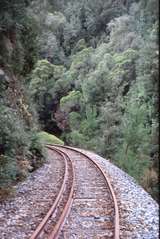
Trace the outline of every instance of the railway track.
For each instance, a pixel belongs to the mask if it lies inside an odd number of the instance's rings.
[[[77,149],[69,147],[57,145],[47,145],[48,148],[57,152],[63,158],[65,165],[65,172],[62,185],[58,195],[53,205],[30,239],[53,239],[57,238],[70,239],[74,238],[77,239],[119,239],[119,216],[117,203],[115,195],[109,180],[108,178],[96,161],[81,152]]]
[[[58,194],[52,206],[44,218],[34,232],[30,238],[31,239],[35,239],[46,238],[50,239],[54,238],[54,239],[58,238],[59,233],[61,228],[62,227],[66,217],[68,214],[72,204],[73,198],[74,175],[74,172],[72,162],[68,156],[68,155],[64,153],[57,149],[54,149],[62,158],[64,160],[65,170],[62,184]]]

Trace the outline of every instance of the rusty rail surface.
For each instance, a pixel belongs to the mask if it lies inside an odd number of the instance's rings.
[[[48,148],[55,151],[64,159],[65,167],[65,171],[62,184],[58,194],[52,206],[44,218],[38,226],[30,238],[31,239],[37,239],[43,231],[49,220],[55,211],[57,207],[57,206],[61,200],[62,196],[63,198],[63,193],[64,193],[67,181],[68,167],[67,159],[69,160],[71,164],[72,178],[72,183],[68,198],[66,203],[64,206],[63,211],[58,220],[58,222],[56,222],[56,225],[48,236],[48,239],[54,239],[58,238],[59,233],[67,216],[71,207],[73,199],[74,175],[74,171],[73,167],[72,162],[68,156],[65,152],[62,152],[58,149],[53,147],[53,144],[51,148],[48,144],[47,148]]]
[[[71,150],[79,153],[94,163],[95,165],[101,172],[104,177],[110,192],[114,203],[114,209],[115,213],[114,222],[114,239],[119,239],[119,213],[117,200],[115,195],[114,191],[110,182],[110,180],[106,174],[96,161],[94,160],[90,157],[84,153],[81,152],[80,149],[74,148],[68,146],[64,146],[53,144],[55,145],[49,145],[48,143],[47,147],[49,146],[50,148],[54,147],[54,149],[58,147],[58,148],[62,148]],[[51,239],[55,238],[53,237],[51,238],[49,239]],[[62,152],[64,152],[63,150]]]

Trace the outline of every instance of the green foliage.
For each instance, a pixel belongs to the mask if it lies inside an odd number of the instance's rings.
[[[77,52],[81,51],[86,48],[87,48],[86,44],[84,39],[82,39],[78,41],[73,50],[73,54],[75,54]]]
[[[131,175],[135,178],[139,180],[141,179],[141,175],[143,175],[145,171],[149,164],[150,140],[149,141],[150,135],[150,127],[148,121],[148,117],[150,113],[150,108],[142,98],[145,94],[143,85],[137,87],[135,84],[126,100],[125,113],[123,116],[121,127],[123,143],[119,145],[119,149],[117,153],[117,163],[123,168]]]
[[[66,96],[62,97],[60,101],[60,105],[61,109],[66,111],[68,112],[74,109],[79,109],[79,108],[81,105],[82,100],[81,98],[82,96],[80,92],[78,91],[72,91]]]
[[[115,14],[119,13],[116,8],[113,12],[113,2],[108,3],[91,1],[84,3],[75,3],[71,12],[71,6],[73,2],[66,7],[62,8],[66,18],[63,47],[67,50],[67,54],[71,55],[70,60],[71,62],[66,73],[66,79],[72,84],[72,89],[62,96],[60,100],[60,110],[67,112],[66,120],[69,126],[64,132],[63,135],[67,143],[95,150],[109,158],[141,183],[146,188],[144,179],[148,168],[153,167],[152,158],[156,161],[156,156],[150,157],[156,154],[155,140],[157,136],[153,135],[153,130],[156,120],[158,65],[157,27],[156,18],[151,16],[147,9],[149,5],[154,12],[152,5],[156,4],[154,0],[148,2],[144,1],[138,2],[131,5],[127,1],[122,12],[121,16],[110,18],[110,13]],[[110,33],[107,35],[101,22],[99,29],[101,40],[97,35],[98,32],[97,25],[100,21],[97,14],[109,22],[106,29]],[[78,33],[82,28],[84,30],[79,40]],[[80,92],[80,100],[77,100],[77,92]],[[91,15],[90,8],[95,15]],[[72,47],[73,51],[69,51]],[[67,21],[70,21],[69,26]],[[73,27],[73,22],[76,23]]]
[[[142,157],[138,157],[140,156],[139,154],[137,158],[137,154],[132,151],[129,149],[127,152],[127,158],[125,157],[124,152],[125,149],[119,151],[116,157],[117,162],[118,166],[128,173],[130,175],[136,179],[137,181],[141,182],[142,176],[143,174],[144,176],[145,171],[149,166],[149,157],[148,159],[144,159],[142,154]]]
[[[96,135],[96,131],[98,127],[98,121],[96,117],[97,117],[96,107],[92,107],[88,105],[86,106],[85,119],[81,122],[80,129],[82,133],[82,134],[87,135],[85,136],[89,138],[89,139]]]
[[[52,78],[54,73],[54,69],[53,65],[46,60],[40,60],[42,61],[38,61],[35,67],[35,68],[32,73],[30,84],[29,88],[31,92],[31,95],[33,95],[35,100],[37,99],[35,98],[39,98],[39,95],[44,94],[47,90],[47,85],[46,83],[48,79],[52,79],[52,82],[49,82],[49,89],[54,83],[54,78]]]
[[[28,173],[40,166],[44,160],[43,148],[37,140],[35,148],[35,140],[33,140],[35,134],[38,127],[35,126],[36,118],[33,121],[33,117],[35,109],[31,104],[25,82],[24,75],[28,74],[32,68],[36,60],[37,54],[36,34],[33,30],[36,28],[31,19],[28,18],[27,11],[28,1],[11,0],[0,1],[0,75],[1,80],[0,87],[0,122],[1,120],[0,129],[0,187],[8,187],[13,181],[22,179],[26,177]]]
[[[71,133],[67,134],[66,138],[67,142],[68,142],[72,145],[78,146],[84,148],[86,148],[86,140],[83,134],[82,134],[77,130],[73,130]]]
[[[14,149],[21,150],[20,146],[26,145],[27,143],[27,136],[25,132],[24,125],[23,121],[21,121],[18,119],[17,112],[9,107],[1,106],[0,108],[1,126],[0,131],[1,133],[0,144],[3,145],[4,149],[6,149],[9,154],[12,153],[16,153]],[[9,147],[11,151],[9,153],[8,147]]]
[[[35,105],[38,113],[39,115],[40,122],[42,127],[45,128],[45,125],[50,125],[46,127],[49,127],[54,124],[53,115],[54,108],[52,107],[53,101],[60,96],[62,91],[63,92],[67,91],[70,87],[70,86],[63,76],[65,69],[63,66],[55,65],[52,64],[46,60],[41,60],[39,61],[38,61],[34,68],[30,77],[31,78],[29,84],[29,90],[31,97],[32,101]],[[65,86],[65,89],[62,88]]]
[[[8,183],[16,179],[17,171],[18,171],[17,168],[16,161],[11,157],[3,155],[0,155],[0,185],[1,187],[5,187]]]
[[[26,76],[26,75],[30,73],[38,59],[38,53],[39,47],[37,43],[37,39],[39,31],[39,30],[37,27],[37,25],[33,18],[32,18],[28,16],[26,18],[25,24],[21,32],[21,40],[23,48],[24,54],[24,62],[22,74]]]
[[[136,51],[132,49],[128,48],[127,50],[122,53],[118,54],[116,53],[114,56],[115,61],[118,66],[121,67],[126,66],[124,65],[128,66],[130,63],[134,63],[133,62],[137,57],[137,51]]]
[[[69,113],[69,123],[71,130],[75,130],[73,129],[78,130],[79,128],[79,127],[81,120],[81,115],[79,113],[72,111],[73,112]]]
[[[33,139],[34,131],[29,131],[23,120],[19,118],[19,117],[16,111],[10,108],[5,106],[0,106],[0,122],[1,120],[0,130],[1,134],[0,135],[0,168],[1,166],[0,175],[0,186],[4,186],[12,181],[26,176],[31,169],[38,167],[38,164],[32,165],[33,157],[35,161],[37,156],[39,163],[41,163],[43,159],[43,147],[37,147],[36,154],[33,150]],[[38,146],[38,141],[37,144]]]
[[[5,1],[1,1],[0,6],[0,29],[4,30],[8,30],[13,28],[16,27],[21,28],[24,23],[25,9],[26,5],[26,1],[22,0],[13,0],[9,1],[7,0],[3,0]]]
[[[42,131],[42,132],[37,133],[37,137],[44,146],[47,144],[57,144],[64,145],[64,142],[54,135],[52,135],[46,132]]]
[[[22,74],[26,75],[32,68],[37,58],[37,41],[36,43],[37,30],[36,26],[32,19],[27,16],[27,11],[26,7],[28,6],[28,2],[24,0],[13,0],[11,1],[5,0],[0,2],[0,36],[1,34],[0,41],[0,63],[3,67],[8,68],[17,74]]]
[[[35,100],[39,98],[40,98],[40,96],[45,94],[47,92],[51,94],[53,94],[54,85],[57,80],[61,78],[64,72],[64,67],[62,66],[57,66],[52,64],[46,60],[41,60],[37,62],[37,63],[34,70],[32,72],[31,79],[30,83],[29,88],[31,92],[31,95],[33,95],[34,99]]]

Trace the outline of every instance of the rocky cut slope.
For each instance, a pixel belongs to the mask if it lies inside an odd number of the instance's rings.
[[[8,188],[11,182],[19,179],[23,179],[29,172],[40,166],[43,160],[43,151],[42,147],[36,138],[36,132],[38,128],[38,124],[36,120],[36,116],[34,108],[29,99],[29,92],[27,91],[27,87],[25,77],[33,66],[35,60],[35,52],[36,50],[33,29],[31,25],[31,20],[27,17],[26,10],[27,5],[26,5],[25,1],[14,1],[10,2],[6,1],[1,1],[0,6],[0,123],[0,181],[1,195],[10,193]]]

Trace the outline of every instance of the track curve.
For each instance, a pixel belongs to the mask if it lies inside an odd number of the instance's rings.
[[[31,239],[36,239],[43,238],[54,239],[58,238],[59,233],[68,214],[73,200],[74,174],[74,170],[72,164],[72,162],[66,153],[62,152],[58,149],[54,148],[54,151],[58,153],[64,161],[65,169],[63,180],[61,187],[55,200],[53,204],[46,215],[36,229],[30,238]],[[53,148],[50,149],[53,150]]]
[[[93,236],[95,235],[88,237],[73,237],[76,238],[110,238],[119,239],[119,217],[118,206],[115,194],[110,182],[109,178],[107,176],[101,168],[96,161],[91,158],[84,153],[80,152],[80,148],[78,151],[78,149],[67,146],[53,145],[48,145],[46,146],[54,150],[56,149],[60,149],[62,153],[67,153],[68,157],[70,157],[71,161],[74,161],[74,167],[76,167],[75,158],[76,156],[77,158],[79,154],[80,155],[79,158],[82,157],[83,159],[79,159],[79,161],[81,161],[79,165],[82,165],[80,164],[84,163],[84,159],[87,159],[90,162],[92,162],[92,166],[93,168],[93,164],[97,171],[99,171],[103,177],[103,182],[104,180],[104,179],[111,196],[112,200],[112,206],[114,209],[114,219],[112,222],[114,228],[110,229],[110,231],[108,234],[108,236],[97,236],[99,235]],[[69,238],[71,237],[64,236],[65,232],[62,236],[62,234],[61,232],[60,238]],[[78,155],[72,155],[72,160],[71,157],[71,151],[77,153]],[[105,191],[104,189],[104,185],[101,184],[102,190]],[[75,195],[74,199],[74,201],[78,200]],[[99,194],[98,191],[95,186],[95,192],[96,194],[96,189],[98,194]],[[110,207],[108,211],[112,210],[111,209]],[[104,228],[105,226],[105,222],[103,226]],[[97,185],[100,184],[99,181]],[[84,182],[81,179],[82,183]],[[111,214],[113,214],[113,209],[112,212]],[[70,155],[69,153],[70,150]],[[91,163],[90,166],[91,168]],[[67,228],[66,231],[68,230]]]

